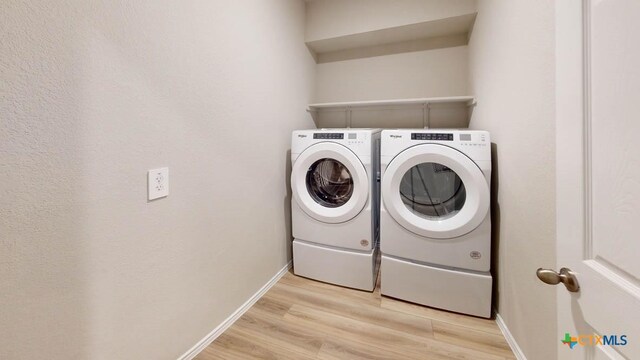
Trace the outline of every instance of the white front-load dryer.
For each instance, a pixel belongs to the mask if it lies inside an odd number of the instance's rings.
[[[491,317],[492,278],[490,273],[491,251],[490,185],[491,173],[491,145],[489,133],[485,131],[459,130],[384,130],[381,137],[381,250],[382,254],[381,277],[381,294],[425,305],[483,317]]]
[[[378,248],[379,226],[379,175],[380,130],[370,129],[321,129],[294,131],[292,135],[291,157],[292,165],[291,182],[292,196],[293,261],[295,274],[330,283],[365,290],[372,291],[375,285],[377,270],[376,260]]]

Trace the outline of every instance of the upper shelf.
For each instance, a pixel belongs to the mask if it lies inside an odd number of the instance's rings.
[[[398,53],[456,46],[466,45],[476,17],[476,12],[463,15],[400,26],[324,39],[319,39],[305,42],[307,46],[314,54],[318,63]]]
[[[365,101],[339,102],[309,104],[309,111],[317,111],[323,109],[345,109],[361,107],[383,106],[396,105],[414,105],[442,103],[461,103],[469,106],[475,104],[475,97],[471,96],[457,96],[453,97],[445,97],[423,98],[399,99]]]

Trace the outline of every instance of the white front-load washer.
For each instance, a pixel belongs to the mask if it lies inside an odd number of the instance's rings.
[[[381,293],[385,295],[437,308],[484,317],[491,317],[492,277],[490,273],[491,246],[490,190],[491,168],[491,145],[489,132],[483,131],[461,130],[409,130],[383,130],[381,138],[381,250],[382,254],[381,275]]]
[[[292,135],[291,155],[292,167],[291,179],[292,197],[293,261],[294,274],[343,286],[372,291],[376,283],[379,228],[379,175],[380,130],[370,129],[321,129],[294,131]]]

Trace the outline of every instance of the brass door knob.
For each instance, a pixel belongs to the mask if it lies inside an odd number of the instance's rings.
[[[559,273],[553,270],[540,268],[536,271],[536,274],[539,279],[545,283],[553,285],[556,285],[560,283],[563,283],[567,290],[571,292],[578,292],[580,288],[577,278],[574,272],[567,268],[561,268]]]

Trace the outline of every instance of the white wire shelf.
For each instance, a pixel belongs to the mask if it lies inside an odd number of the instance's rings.
[[[346,109],[362,107],[389,106],[416,105],[423,105],[449,103],[463,103],[468,106],[472,106],[475,105],[475,97],[471,96],[456,96],[452,97],[417,98],[403,99],[374,100],[366,101],[333,102],[325,103],[314,103],[308,105],[310,111],[318,111],[324,109]]]

